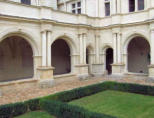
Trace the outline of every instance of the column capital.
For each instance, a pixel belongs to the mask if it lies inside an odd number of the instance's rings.
[[[52,30],[48,29],[44,29],[46,30],[41,30],[41,33],[49,32],[52,33]]]

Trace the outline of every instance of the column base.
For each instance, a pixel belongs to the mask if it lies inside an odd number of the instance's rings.
[[[89,65],[87,64],[81,64],[79,65],[74,66],[76,67],[77,78],[78,77],[80,79],[87,79],[89,77],[88,68]]]
[[[38,84],[40,88],[48,88],[53,86],[54,85],[53,72],[54,68],[52,67],[39,67],[37,68],[38,74],[38,80],[39,78]]]
[[[96,77],[100,77],[104,75],[103,64],[92,64],[92,75]]]
[[[55,84],[55,83],[54,79],[43,79],[45,80],[40,80],[38,84],[39,86],[39,88],[49,88],[54,86]]]
[[[154,79],[154,65],[150,65],[148,66],[149,70],[149,77]]]
[[[115,75],[123,75],[124,71],[124,64],[112,64],[112,74]]]

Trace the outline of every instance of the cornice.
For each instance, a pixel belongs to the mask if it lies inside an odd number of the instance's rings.
[[[42,19],[30,18],[15,16],[6,15],[0,14],[0,19],[2,19],[10,21],[26,22],[31,22],[41,24],[46,23],[44,24],[49,24],[62,26],[66,27],[67,25],[67,27],[80,28],[84,28],[96,30],[111,29],[113,28],[126,27],[137,25],[143,25],[151,23],[154,23],[154,19],[150,19],[143,21],[130,23],[120,24],[113,24],[106,26],[101,27],[100,25],[100,27],[84,24],[77,24],[69,23],[61,22],[53,20],[47,19]]]

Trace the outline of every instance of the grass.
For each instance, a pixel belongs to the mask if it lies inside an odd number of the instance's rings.
[[[52,116],[46,112],[42,111],[32,111],[34,112],[29,112],[20,116],[14,118],[56,118]]]
[[[152,96],[146,96],[137,94],[122,92],[116,91],[112,91],[109,90],[95,94],[91,96],[86,97],[76,100],[70,102],[69,104],[77,105],[85,108],[91,111],[95,112],[102,113],[118,117],[119,118],[154,118],[154,97]]]

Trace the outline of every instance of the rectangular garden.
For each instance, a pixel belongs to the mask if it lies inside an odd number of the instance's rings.
[[[17,116],[17,118],[26,118],[26,116],[29,118],[34,114],[36,118],[36,114],[41,114],[37,116],[39,117],[38,118],[49,118],[52,114],[51,118],[54,116],[57,118],[153,118],[154,116],[154,88],[153,86],[149,86],[134,84],[126,83],[108,82],[105,82],[97,84],[71,90],[58,93],[40,98],[38,98],[31,100],[19,103],[11,104],[0,106],[0,118],[8,118]],[[27,113],[25,115],[21,115],[25,113]]]

